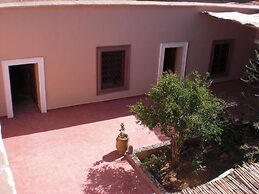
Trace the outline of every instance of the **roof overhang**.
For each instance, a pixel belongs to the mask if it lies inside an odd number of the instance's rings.
[[[238,12],[213,12],[205,11],[201,13],[207,14],[213,17],[219,18],[220,19],[229,20],[240,23],[244,25],[247,25],[258,29],[259,27],[259,13],[255,14],[246,14]]]

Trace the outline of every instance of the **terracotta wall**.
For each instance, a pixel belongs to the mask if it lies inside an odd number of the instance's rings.
[[[197,69],[203,74],[208,71],[212,41],[216,39],[235,39],[234,53],[232,57],[231,70],[229,76],[223,79],[236,79],[241,75],[243,67],[251,53],[251,49],[256,35],[256,30],[228,21],[223,21],[200,13],[201,10],[211,10],[215,8],[146,6],[119,6],[64,6],[20,8],[10,8],[0,9],[0,61],[4,60],[44,56],[45,63],[47,103],[48,109],[52,109],[67,106],[143,94],[147,91],[157,75],[160,43],[166,42],[189,41],[187,65],[187,73]],[[131,44],[130,85],[130,90],[96,96],[96,46],[124,45]],[[0,69],[0,115],[6,115],[3,85],[2,71]]]

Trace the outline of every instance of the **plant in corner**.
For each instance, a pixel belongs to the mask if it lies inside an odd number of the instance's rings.
[[[134,105],[130,109],[137,119],[137,122],[150,128],[151,130],[157,127],[159,127],[162,133],[171,139],[172,164],[177,164],[183,150],[184,141],[193,137],[198,138],[200,142],[198,156],[199,166],[193,166],[197,167],[201,166],[202,156],[203,155],[205,146],[210,142],[220,141],[220,134],[221,134],[224,122],[225,109],[227,103],[223,100],[214,96],[208,88],[211,82],[207,79],[208,75],[204,78],[195,71],[191,76],[181,80],[178,75],[166,72],[160,79],[157,85],[153,86],[147,95],[147,100],[138,102]]]
[[[253,58],[249,59],[249,64],[245,66],[245,71],[244,76],[240,79],[247,84],[247,91],[244,93],[243,91],[242,93],[245,99],[246,110],[244,113],[249,121],[253,123],[258,130],[259,128],[259,43],[257,42],[256,41],[255,47],[254,54]]]
[[[116,139],[116,146],[118,153],[124,155],[128,148],[128,143],[129,139],[128,134],[125,133],[125,127],[124,123],[121,123],[120,126],[119,133]]]

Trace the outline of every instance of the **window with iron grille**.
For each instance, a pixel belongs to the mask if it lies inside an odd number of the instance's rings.
[[[97,94],[99,94],[111,92],[128,89],[128,80],[129,52],[130,46],[128,45],[124,45],[126,46],[120,46],[98,47],[97,50]]]
[[[212,51],[211,61],[210,68],[210,72],[211,76],[222,76],[227,75],[229,67],[230,61],[231,53],[233,42],[233,40],[218,40],[213,42]]]

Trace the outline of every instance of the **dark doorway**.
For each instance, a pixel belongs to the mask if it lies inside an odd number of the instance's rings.
[[[9,66],[10,79],[12,98],[13,108],[15,113],[22,111],[23,111],[28,108],[31,109],[37,107],[37,89],[35,73],[35,64],[26,64],[22,65]]]
[[[169,70],[174,73],[175,73],[175,66],[176,56],[176,52],[177,48],[165,48],[164,60],[163,67],[163,72],[169,71]]]

